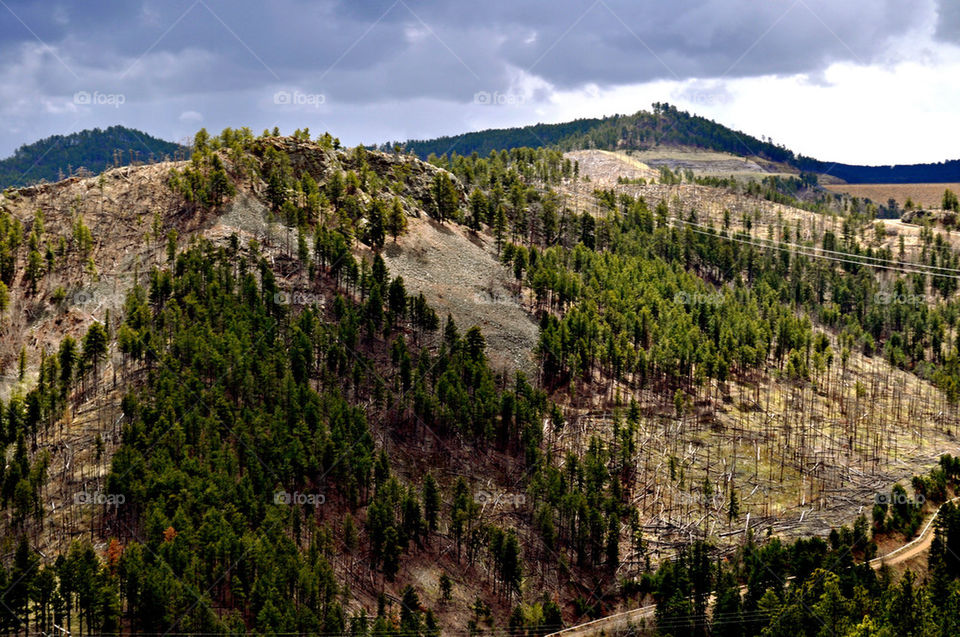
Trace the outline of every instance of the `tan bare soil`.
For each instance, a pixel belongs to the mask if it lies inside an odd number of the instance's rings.
[[[535,379],[533,353],[538,337],[538,327],[523,307],[511,272],[497,262],[495,244],[488,235],[474,233],[454,224],[440,224],[426,216],[409,219],[409,231],[395,243],[388,241],[382,254],[391,274],[402,276],[408,293],[417,294],[421,292],[443,321],[449,312],[462,332],[475,324],[481,328],[488,344],[488,353],[493,369],[519,369]]]
[[[655,180],[659,178],[659,170],[655,169],[639,160],[622,153],[600,150],[584,150],[565,153],[565,157],[573,161],[579,162],[581,176],[589,175],[593,183],[617,183],[618,177],[634,180],[636,179]]]
[[[789,176],[796,174],[783,166],[761,160],[741,157],[729,154],[682,147],[666,147],[644,151],[617,152],[602,150],[586,150],[566,152],[564,157],[580,162],[580,176],[589,176],[592,184],[599,187],[609,187],[618,183],[618,177],[631,180],[644,179],[651,184],[659,181],[661,167],[666,167],[675,173],[690,170],[697,176],[732,177],[743,180],[756,179],[773,175]]]
[[[774,174],[787,175],[796,173],[785,166],[773,164],[757,158],[743,157],[727,153],[710,151],[695,148],[677,147],[665,147],[642,151],[631,151],[626,155],[631,159],[638,160],[647,164],[656,170],[665,165],[673,172],[691,170],[698,176],[734,176],[742,178],[752,177],[756,179]]]
[[[839,184],[825,185],[825,188],[831,191],[869,199],[876,203],[885,205],[890,198],[895,199],[901,207],[910,199],[919,207],[926,208],[940,208],[945,189],[949,189],[955,192],[960,192],[960,183],[925,183],[923,184]]]

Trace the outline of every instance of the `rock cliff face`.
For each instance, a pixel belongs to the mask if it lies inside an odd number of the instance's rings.
[[[32,373],[43,351],[54,351],[64,336],[80,337],[93,321],[115,320],[128,289],[162,259],[168,233],[175,229],[180,237],[198,232],[209,223],[204,214],[187,214],[165,181],[174,163],[162,163],[143,166],[116,168],[92,178],[77,178],[5,192],[0,198],[0,221],[19,226],[22,240],[18,246],[7,245],[8,255],[15,262],[14,274],[6,280],[11,303],[0,319],[0,396],[5,396],[19,384],[18,356],[23,352],[26,360],[25,385],[31,386]],[[30,236],[38,233],[37,252],[43,256],[42,276],[35,283],[29,280],[27,267],[32,249]]]

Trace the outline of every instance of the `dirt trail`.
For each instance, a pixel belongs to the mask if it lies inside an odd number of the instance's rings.
[[[945,504],[959,501],[960,497],[955,497],[939,507],[930,518],[919,536],[900,547],[870,561],[871,567],[878,569],[885,564],[890,566],[905,562],[925,553],[931,545],[934,534],[933,524]]]

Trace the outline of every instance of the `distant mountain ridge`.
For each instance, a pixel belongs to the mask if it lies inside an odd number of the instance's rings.
[[[785,147],[730,128],[706,118],[682,111],[669,104],[655,103],[651,111],[640,111],[632,115],[615,115],[603,118],[581,119],[559,124],[543,124],[507,129],[492,129],[427,140],[410,140],[404,145],[423,159],[428,156],[455,153],[466,156],[474,152],[485,156],[491,151],[526,146],[554,146],[564,150],[587,149],[593,148],[609,150],[645,150],[660,146],[689,146],[739,155],[757,157],[789,166],[799,171],[831,175],[850,183],[943,183],[960,181],[960,160],[922,164],[886,166],[867,166],[823,161],[797,154]]]
[[[109,167],[137,162],[151,162],[187,156],[189,150],[179,144],[160,139],[138,130],[116,125],[105,129],[95,128],[65,135],[54,135],[18,148],[13,155],[0,161],[0,188],[24,186],[42,181],[55,181],[68,176],[81,167],[93,173],[99,173]]]

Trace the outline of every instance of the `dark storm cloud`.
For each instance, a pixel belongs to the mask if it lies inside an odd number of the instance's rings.
[[[130,82],[151,75],[144,88],[196,90],[197,81],[210,90],[264,82],[326,81],[342,100],[402,97],[418,95],[465,99],[465,87],[495,88],[508,81],[508,68],[527,70],[564,89],[585,83],[622,84],[665,78],[735,76],[816,71],[836,59],[870,60],[884,48],[887,37],[913,26],[917,12],[906,0],[857,0],[840,3],[830,0],[695,0],[636,2],[597,0],[458,2],[431,0],[333,2],[187,0],[183,1],[61,3],[8,2],[19,21],[0,8],[0,45],[5,55],[35,36],[56,48],[67,66],[79,75],[87,68],[104,69]],[[209,52],[203,77],[190,77],[161,67],[192,50]],[[944,16],[959,15],[952,7]]]
[[[326,106],[309,114],[346,121],[352,112],[371,112],[371,106],[405,102],[470,104],[478,91],[508,91],[522,74],[539,77],[560,90],[588,85],[617,86],[659,79],[717,78],[819,71],[837,59],[869,62],[883,52],[888,39],[918,24],[924,13],[908,0],[650,0],[489,0],[484,2],[429,0],[352,0],[348,2],[289,0],[185,0],[103,1],[94,3],[6,0],[0,14],[0,149],[73,123],[50,117],[52,112],[66,119],[76,112],[84,127],[126,121],[135,125],[156,117],[152,131],[169,136],[182,113],[195,110],[210,127],[289,117],[291,110],[274,112],[272,96],[280,89],[323,94]],[[122,111],[73,109],[69,99],[78,91],[123,93],[126,99]],[[941,31],[956,33],[959,20],[953,10],[941,10]],[[193,113],[182,121],[198,121]]]
[[[762,0],[694,0],[638,2],[607,0],[560,0],[525,2],[456,3],[439,0],[410,0],[409,7],[435,27],[438,34],[449,34],[451,42],[466,47],[479,44],[493,61],[528,69],[560,87],[573,87],[588,82],[618,84],[663,79],[813,72],[836,60],[869,61],[885,50],[890,36],[901,34],[918,23],[923,13],[909,0]],[[342,14],[357,19],[375,19],[382,5],[374,3],[354,3]],[[409,20],[408,12],[398,9],[387,15],[384,22]],[[487,40],[475,41],[469,34],[488,34]]]
[[[938,9],[938,20],[937,24],[936,35],[939,39],[955,43],[960,43],[960,4],[955,0],[939,0]]]

